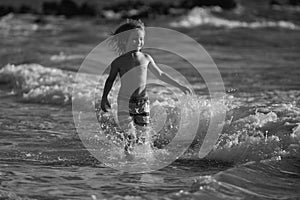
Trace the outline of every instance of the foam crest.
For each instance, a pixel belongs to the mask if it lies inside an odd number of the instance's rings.
[[[290,153],[288,146],[297,140],[299,141],[297,128],[293,129],[293,133],[289,132],[290,130],[289,126],[282,126],[282,121],[285,117],[280,117],[274,112],[271,111],[267,113],[254,112],[256,113],[242,118],[235,121],[228,120],[223,131],[223,132],[214,148],[210,153],[207,158],[212,159],[234,162],[241,162],[274,158],[287,155]],[[291,136],[287,136],[278,130],[278,126]]]
[[[211,10],[207,8],[195,7],[185,16],[177,22],[172,22],[170,25],[174,27],[188,27],[186,28],[202,25],[209,25],[218,27],[235,28],[249,28],[253,29],[260,28],[272,27],[276,27],[294,30],[299,30],[298,26],[291,22],[285,21],[269,21],[265,20],[252,22],[246,22],[234,20],[229,20],[214,16],[211,12]]]
[[[7,89],[11,89],[13,94],[19,96],[21,101],[38,103],[57,104],[62,105],[71,104],[72,98],[75,100],[82,101],[84,105],[84,103],[88,103],[93,97],[93,90],[96,88],[97,84],[103,85],[104,78],[98,81],[97,77],[92,75],[86,74],[78,74],[77,82],[74,81],[75,73],[52,68],[47,68],[42,66],[38,64],[32,64],[14,65],[8,64],[0,70],[0,77],[2,84],[6,85]],[[72,97],[72,93],[73,87],[78,87],[80,92],[76,94]]]
[[[82,59],[85,57],[82,55],[77,54],[71,55],[67,55],[63,52],[60,52],[59,55],[52,55],[50,58],[51,61],[55,62],[59,62],[78,59]]]

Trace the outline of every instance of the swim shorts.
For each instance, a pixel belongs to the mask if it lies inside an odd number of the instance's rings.
[[[129,113],[133,120],[136,125],[143,126],[147,126],[150,122],[150,102],[148,97],[146,96],[147,97],[131,98],[129,101]]]

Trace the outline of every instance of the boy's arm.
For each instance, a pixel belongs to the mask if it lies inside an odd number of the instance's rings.
[[[101,102],[101,109],[105,112],[107,112],[106,106],[108,106],[110,109],[111,107],[107,99],[107,97],[112,87],[118,73],[118,67],[112,61],[110,72],[108,77],[105,83],[104,89]]]
[[[190,94],[192,93],[190,89],[182,85],[175,80],[166,73],[161,70],[156,64],[153,59],[150,55],[146,55],[146,56],[149,60],[149,70],[158,78],[162,81],[163,81],[169,84],[178,88],[184,92],[186,94]]]

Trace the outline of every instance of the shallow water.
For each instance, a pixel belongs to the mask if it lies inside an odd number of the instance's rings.
[[[181,158],[165,168],[150,173],[132,174],[121,172],[107,167],[92,156],[82,143],[75,129],[72,113],[72,88],[74,84],[83,91],[76,97],[83,101],[91,97],[90,89],[102,85],[105,77],[96,82],[83,78],[78,82],[74,82],[75,71],[79,68],[83,58],[92,48],[104,39],[113,24],[102,25],[98,22],[75,19],[68,20],[53,18],[49,18],[46,24],[33,24],[34,16],[7,16],[1,23],[1,45],[5,46],[7,50],[1,50],[0,91],[0,197],[12,199],[190,199],[300,199],[300,173],[299,168],[300,110],[299,51],[299,31],[280,28],[253,30],[249,28],[227,30],[217,27],[198,27],[180,30],[202,43],[214,59],[218,66],[225,84],[226,96],[214,103],[210,102],[204,83],[197,82],[197,78],[188,70],[181,68],[176,69],[193,81],[197,95],[191,100],[201,112],[201,124],[193,144]],[[199,145],[203,139],[202,134],[206,130],[210,112],[216,115],[226,109],[226,118],[223,130],[213,150],[203,159],[198,158]],[[150,88],[150,92],[160,97],[156,103],[152,100],[152,106],[165,107],[169,92],[164,90],[160,92]],[[163,145],[166,139],[177,129],[168,129],[156,141],[156,145]],[[174,105],[168,104],[170,124],[177,122]],[[111,116],[105,122],[112,131],[115,127],[110,122]],[[162,54],[161,58],[168,58],[169,54]]]

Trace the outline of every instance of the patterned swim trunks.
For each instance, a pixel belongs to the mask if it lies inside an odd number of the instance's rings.
[[[129,102],[129,113],[133,120],[136,125],[143,126],[147,126],[150,122],[150,102],[148,97],[146,96],[147,97],[135,98],[131,98]]]

